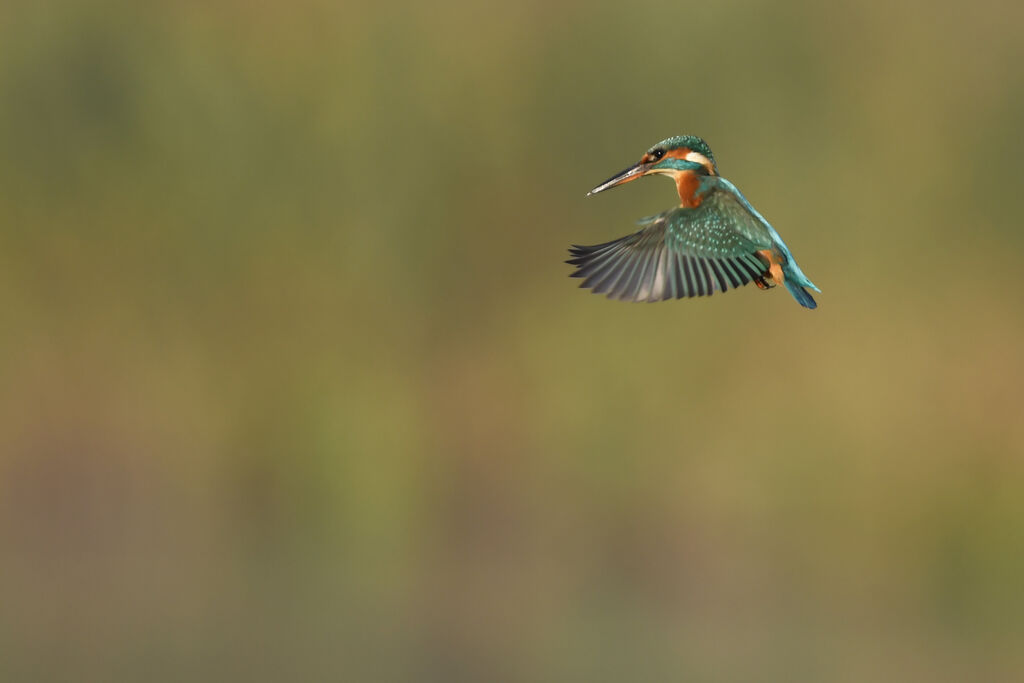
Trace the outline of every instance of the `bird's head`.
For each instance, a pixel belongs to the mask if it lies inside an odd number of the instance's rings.
[[[587,196],[630,182],[646,175],[655,174],[667,175],[675,179],[682,173],[695,173],[701,175],[717,175],[717,168],[710,149],[701,138],[694,136],[675,136],[662,141],[653,146],[645,152],[640,161],[605,181],[589,192]]]

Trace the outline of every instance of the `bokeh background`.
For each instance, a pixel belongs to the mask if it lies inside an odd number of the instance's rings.
[[[1024,154],[1024,7],[1018,2],[792,1],[420,3],[6,0],[0,7],[0,671],[3,681],[1024,681],[1024,313],[1020,161]],[[821,292],[818,311],[801,310],[782,289],[644,306],[612,302],[578,289],[564,260],[568,244],[609,241],[675,201],[671,184],[653,179],[587,200],[584,193],[666,136],[704,135],[724,172],[779,229]]]

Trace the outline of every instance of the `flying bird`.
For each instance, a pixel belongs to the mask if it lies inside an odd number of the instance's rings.
[[[802,272],[782,238],[731,182],[720,176],[712,152],[704,140],[695,136],[674,136],[652,146],[638,162],[589,191],[589,196],[652,174],[667,175],[675,181],[681,206],[638,220],[641,230],[623,238],[593,246],[571,246],[569,263],[577,268],[570,276],[584,279],[581,286],[618,300],[653,302],[667,299],[710,295],[754,282],[763,291],[783,284],[800,305],[813,310],[817,304],[806,288],[820,291]]]

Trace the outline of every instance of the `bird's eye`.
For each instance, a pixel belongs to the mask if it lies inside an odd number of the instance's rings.
[[[656,160],[660,159],[664,156],[665,152],[663,149],[658,149],[651,152],[651,156]]]

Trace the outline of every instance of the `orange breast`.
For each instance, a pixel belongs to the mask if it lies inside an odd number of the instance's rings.
[[[694,171],[678,171],[673,174],[677,186],[677,190],[680,200],[682,206],[686,208],[696,208],[703,202],[703,196],[698,193],[701,184],[700,177]]]

